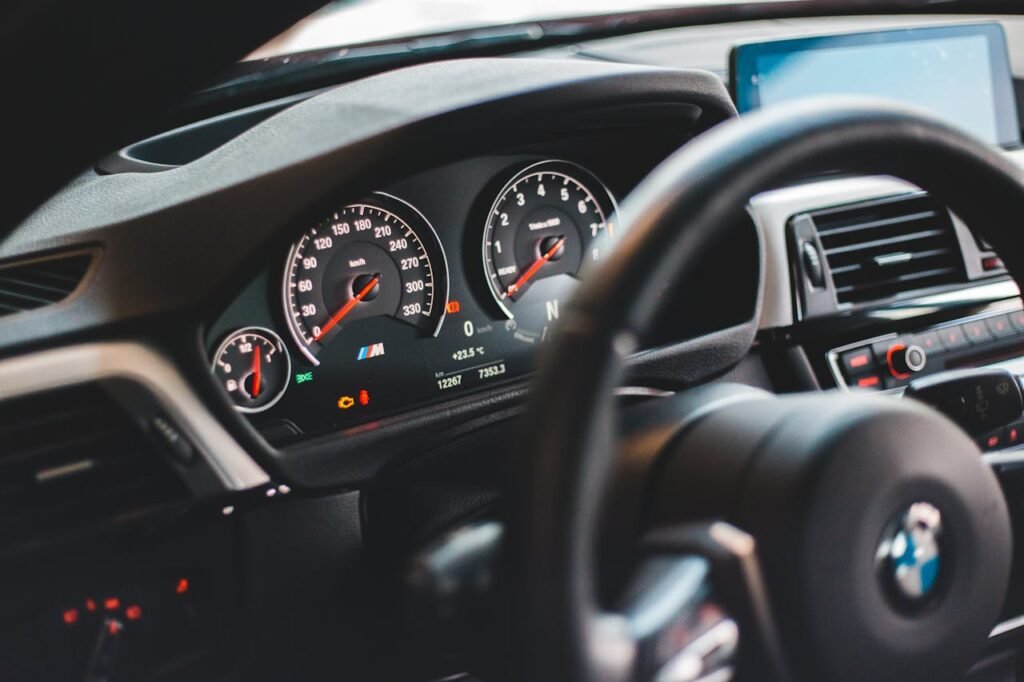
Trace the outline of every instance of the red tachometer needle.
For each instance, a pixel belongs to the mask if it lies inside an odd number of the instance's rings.
[[[314,340],[318,342],[335,326],[360,302],[375,288],[380,281],[380,275],[374,277],[350,300],[341,307],[320,330],[319,334],[314,336]]]
[[[260,350],[257,346],[253,351],[252,370],[253,374],[252,393],[252,397],[258,397],[260,392],[261,384],[261,355]]]
[[[509,287],[505,294],[506,297],[512,296],[528,282],[533,277],[534,277],[544,264],[548,262],[558,251],[565,244],[566,238],[561,237],[539,258],[527,268],[514,284]]]

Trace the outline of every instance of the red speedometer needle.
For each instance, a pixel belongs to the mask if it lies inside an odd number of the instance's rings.
[[[544,264],[551,260],[554,256],[565,243],[567,237],[561,237],[518,278],[516,282],[509,287],[505,294],[506,297],[512,296],[527,283],[530,279],[534,277]]]
[[[258,397],[260,392],[261,384],[261,355],[259,347],[255,347],[253,351],[252,370],[253,374],[252,393],[252,397]]]
[[[314,336],[314,340],[318,342],[335,326],[360,302],[375,288],[380,281],[380,276],[378,275],[372,278],[355,296],[341,307],[320,330],[319,334]]]

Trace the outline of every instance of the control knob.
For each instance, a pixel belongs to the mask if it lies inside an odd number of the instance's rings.
[[[886,361],[890,372],[896,379],[907,379],[913,374],[920,372],[925,368],[927,361],[927,355],[923,348],[917,345],[895,344],[887,350]]]

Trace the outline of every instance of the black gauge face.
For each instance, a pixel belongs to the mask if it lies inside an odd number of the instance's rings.
[[[560,315],[560,307],[576,287],[581,268],[588,262],[600,261],[615,238],[616,207],[612,195],[598,179],[581,167],[564,161],[544,161],[527,167],[510,180],[500,192],[489,213],[483,236],[483,263],[488,285],[498,305],[508,318],[504,324],[516,339],[532,343],[544,339]]]
[[[272,331],[256,327],[249,327],[232,332],[222,343],[214,355],[212,371],[239,411],[252,413],[264,410],[275,404],[283,395],[288,385],[290,373],[290,359],[281,339]]]
[[[444,319],[448,280],[445,257],[435,232],[425,217],[409,204],[388,195],[374,194],[367,200],[345,206],[312,227],[291,248],[283,284],[286,318],[291,332],[301,351],[315,365],[319,364],[318,355],[344,330],[370,318],[389,318],[414,328],[426,335],[436,335]]]

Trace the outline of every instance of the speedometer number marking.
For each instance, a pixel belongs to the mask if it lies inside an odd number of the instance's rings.
[[[283,291],[286,314],[292,335],[303,354],[314,364],[319,364],[317,356],[342,330],[364,318],[388,317],[417,328],[427,334],[436,335],[444,319],[448,277],[444,253],[433,229],[425,217],[410,205],[394,197],[378,193],[364,201],[347,205],[307,231],[293,246],[287,264]]]

